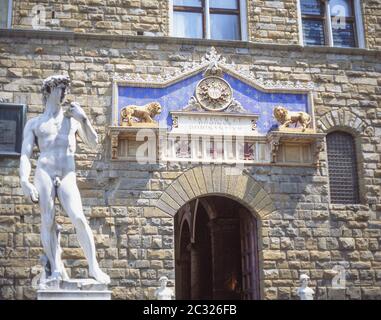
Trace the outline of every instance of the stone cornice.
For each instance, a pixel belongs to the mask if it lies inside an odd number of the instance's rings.
[[[303,46],[292,44],[291,45],[281,44],[264,43],[247,41],[227,41],[204,39],[196,39],[180,38],[157,36],[143,36],[121,35],[110,34],[88,33],[76,33],[69,31],[43,30],[19,29],[0,29],[0,38],[31,38],[73,40],[120,41],[152,43],[189,45],[211,47],[209,46],[222,47],[230,47],[246,49],[261,49],[312,53],[333,54],[355,55],[362,56],[381,56],[381,50],[354,48],[327,47],[325,46]]]

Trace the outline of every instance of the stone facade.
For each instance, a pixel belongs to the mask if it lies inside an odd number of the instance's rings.
[[[14,6],[13,21],[13,25],[18,28],[31,28],[33,17],[41,8],[45,8],[45,25],[47,29],[71,31],[82,33],[106,33],[130,35],[168,35],[169,15],[168,1],[134,0],[130,1],[120,0],[74,0],[66,1],[60,0],[53,3],[46,1],[15,1]]]
[[[298,31],[297,20],[298,16],[297,7],[297,0],[271,1],[265,1],[255,0],[253,1],[248,1],[248,17],[250,40],[260,42],[286,44],[298,44]]]
[[[53,74],[68,74],[73,81],[69,99],[76,99],[90,116],[100,137],[98,149],[92,151],[79,142],[76,160],[78,181],[83,201],[84,209],[94,233],[100,265],[110,275],[113,299],[151,299],[161,276],[168,276],[172,287],[174,280],[174,213],[183,204],[174,190],[178,184],[189,199],[198,195],[216,193],[228,195],[248,207],[260,222],[259,255],[261,263],[261,294],[263,299],[295,299],[301,271],[310,275],[312,288],[318,286],[317,299],[381,299],[381,166],[380,51],[373,50],[280,46],[273,43],[297,44],[297,31],[294,1],[264,2],[259,7],[249,1],[249,6],[261,19],[253,15],[249,20],[251,40],[267,42],[272,38],[272,44],[237,43],[202,40],[182,40],[158,37],[139,37],[116,35],[88,35],[87,32],[103,32],[102,25],[111,32],[136,35],[141,30],[168,35],[167,14],[168,9],[165,1],[112,1],[112,5],[100,6],[105,1],[72,1],[71,5],[55,2],[58,14],[62,9],[62,19],[57,28],[87,33],[77,34],[43,31],[2,31],[0,37],[0,96],[4,101],[28,104],[28,119],[40,114],[43,110],[40,89],[42,79]],[[314,82],[313,97],[319,132],[328,132],[338,127],[351,132],[356,139],[362,205],[330,205],[326,153],[320,155],[321,167],[251,166],[245,168],[243,176],[232,180],[223,176],[224,167],[211,165],[169,164],[140,165],[136,163],[110,160],[110,140],[106,133],[111,119],[112,82],[113,76],[137,73],[146,76],[180,70],[184,62],[199,62],[212,45],[230,61],[234,61],[240,68],[253,71],[257,77],[275,81]],[[0,298],[5,299],[35,299],[35,291],[31,285],[42,249],[39,234],[40,215],[38,206],[28,203],[22,195],[18,176],[19,158],[0,157]],[[63,223],[62,242],[66,267],[72,277],[87,276],[87,266],[69,219],[61,213],[58,218]],[[363,4],[377,9],[365,17],[368,48],[379,48],[381,39],[377,16],[380,6],[375,0]],[[25,18],[32,2],[15,1],[15,27],[29,27]],[[346,265],[346,289],[332,289],[333,267],[339,264]],[[256,192],[245,197],[245,191],[255,187]],[[258,23],[269,26],[260,31],[254,25]],[[131,20],[122,21],[125,9]],[[188,183],[194,178],[198,187]],[[255,200],[261,199],[261,207]],[[203,175],[195,174],[202,169]]]
[[[71,31],[81,33],[99,33],[131,35],[145,35],[170,36],[169,20],[170,14],[169,1],[137,0],[126,1],[122,0],[83,0],[55,1],[53,5],[47,1],[14,1],[13,24],[15,28],[31,29],[33,17],[40,8],[38,4],[45,7],[46,29],[55,30]],[[246,0],[249,41],[284,44],[299,44],[297,0],[268,1],[258,0]],[[362,5],[366,47],[370,49],[380,49],[380,41],[381,37],[380,22],[381,17],[379,0],[362,1]]]
[[[381,16],[380,5],[380,1],[376,0],[374,1],[368,1],[363,4],[364,20],[365,30],[367,42],[367,47],[377,49],[379,50],[381,45],[380,42],[380,26]]]

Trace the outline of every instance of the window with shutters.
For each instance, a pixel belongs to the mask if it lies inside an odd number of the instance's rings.
[[[352,135],[341,131],[335,131],[327,135],[327,144],[328,166],[329,171],[330,193],[331,203],[336,204],[354,204],[359,203],[359,192],[357,167],[355,142]]]

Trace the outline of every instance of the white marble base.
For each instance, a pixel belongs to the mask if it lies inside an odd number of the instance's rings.
[[[92,279],[69,279],[71,280],[57,281],[53,281],[49,283],[45,289],[41,289],[37,290],[37,300],[111,300],[111,291],[108,290],[107,285],[98,282]]]

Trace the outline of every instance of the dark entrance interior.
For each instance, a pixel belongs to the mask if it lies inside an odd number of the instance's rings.
[[[250,212],[238,202],[225,197],[217,196],[208,196],[193,200],[180,209],[175,217],[175,226],[176,278],[176,299],[229,299],[233,300],[242,299],[259,299],[259,285],[257,247],[257,234],[256,221]]]

